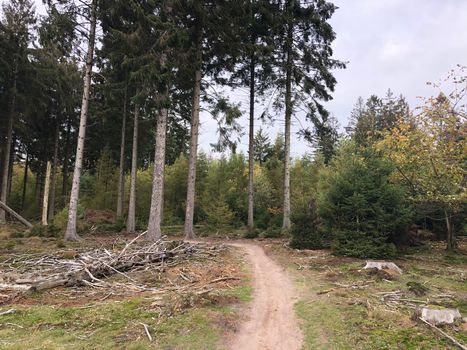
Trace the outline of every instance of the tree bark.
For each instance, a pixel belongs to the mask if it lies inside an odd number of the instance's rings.
[[[47,161],[45,180],[44,190],[43,197],[42,214],[42,218],[41,222],[43,226],[47,226],[48,224],[48,209],[49,199],[50,189],[51,167],[51,162]]]
[[[157,122],[156,131],[154,170],[152,191],[150,215],[148,226],[147,239],[151,241],[157,241],[162,237],[161,226],[163,206],[164,176],[165,161],[166,139],[166,134],[168,110],[165,106],[160,111]],[[169,94],[166,92],[163,99],[163,103],[166,103]]]
[[[8,184],[10,168],[11,147],[12,145],[13,131],[14,117],[16,105],[17,71],[18,73],[18,64],[15,60],[14,67],[14,74],[13,83],[12,94],[10,102],[10,108],[8,120],[6,139],[4,150],[3,168],[2,181],[0,191],[0,200],[6,205],[8,201]],[[0,223],[5,222],[6,220],[6,212],[0,208]]]
[[[119,183],[117,205],[117,216],[118,218],[122,217],[123,211],[123,205],[125,185],[124,167],[125,159],[125,147],[126,125],[127,103],[127,95],[128,87],[129,86],[125,85],[124,97],[123,106],[123,113],[121,133],[120,159],[119,170]]]
[[[254,125],[255,89],[255,58],[253,53],[250,59],[250,104],[249,137],[249,167],[248,190],[248,220],[247,222],[248,230],[251,231],[254,229]]]
[[[193,99],[191,125],[191,133],[190,150],[188,174],[187,191],[186,209],[184,230],[185,238],[190,239],[194,238],[193,224],[196,175],[197,151],[198,146],[199,126],[200,100],[201,89],[202,71],[202,27],[198,27],[196,60],[197,66],[195,72],[194,82]]]
[[[62,207],[65,207],[66,203],[67,191],[68,183],[67,185],[68,179],[68,174],[69,152],[69,148],[71,133],[71,122],[69,116],[67,119],[67,125],[66,138],[64,152],[62,170],[62,191],[61,195]]]
[[[133,138],[132,153],[131,178],[130,181],[130,192],[128,212],[127,223],[127,232],[134,233],[136,229],[136,219],[135,215],[136,205],[136,190],[137,170],[138,140],[139,106],[135,103],[134,118]]]
[[[16,137],[13,132],[13,136],[10,153],[9,169],[8,176],[8,182],[7,189],[8,187],[7,194],[7,198],[10,198],[11,196],[12,183],[14,168],[14,164],[16,152],[15,145],[16,147]]]
[[[21,210],[23,213],[24,209],[24,206],[26,198],[27,184],[28,175],[29,167],[29,154],[30,153],[26,152],[25,169],[24,171],[23,182],[22,196],[21,203]]]
[[[292,52],[293,26],[290,22],[288,25],[287,38],[287,48],[286,71],[286,83],[285,106],[285,112],[284,155],[284,169],[283,202],[283,224],[282,226],[283,230],[289,230],[291,225],[290,214],[291,210],[290,199],[290,150],[291,128],[292,102],[292,91],[291,87],[292,83]],[[293,7],[293,0],[290,2],[290,6]]]
[[[81,112],[75,163],[70,201],[69,206],[67,227],[64,239],[68,241],[75,241],[80,240],[76,230],[77,213],[79,193],[80,181],[84,149],[85,138],[87,118],[92,74],[95,40],[97,13],[97,0],[93,0],[91,4],[91,13],[90,32],[87,55],[86,58],[86,68],[85,73]]]
[[[58,153],[60,137],[60,124],[57,119],[56,126],[55,137],[54,150],[52,167],[51,172],[50,189],[48,215],[48,222],[51,222],[53,220],[55,213],[55,204],[56,182],[56,177],[58,162]]]

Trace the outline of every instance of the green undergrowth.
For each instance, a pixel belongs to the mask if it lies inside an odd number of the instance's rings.
[[[295,304],[296,311],[302,322],[302,328],[305,338],[303,349],[390,349],[454,349],[451,344],[433,334],[430,330],[422,327],[414,327],[400,323],[410,318],[408,315],[402,315],[386,311],[374,311],[369,315],[367,308],[361,305],[349,305],[337,303],[331,297],[315,302],[301,300]]]
[[[0,316],[0,349],[82,349],[86,348],[95,349],[221,349],[220,341],[230,318],[237,319],[239,310],[236,304],[251,299],[251,289],[247,287],[238,287],[230,290],[218,292],[215,296],[229,299],[230,303],[218,303],[209,301],[171,316],[160,316],[160,310],[156,307],[151,306],[152,300],[148,298],[136,298],[130,300],[72,307],[37,305],[27,306],[11,305],[7,307],[16,309],[16,313]],[[145,332],[143,324],[148,324],[153,341],[150,342]]]
[[[301,297],[294,307],[301,322],[305,341],[302,349],[457,349],[452,343],[416,319],[415,310],[402,302],[391,303],[381,299],[382,293],[387,292],[401,291],[403,299],[413,300],[412,305],[421,305],[428,300],[437,308],[458,308],[463,316],[467,316],[467,277],[465,273],[467,268],[465,252],[449,253],[439,249],[426,249],[410,251],[393,261],[404,270],[402,275],[389,276],[372,271],[362,270],[366,260],[328,256],[324,258],[311,257],[301,254],[294,256],[292,251],[278,248],[273,253],[291,273]],[[467,333],[461,323],[453,326],[442,326],[443,330],[463,343],[467,344]],[[354,288],[350,286],[364,286],[361,288]]]
[[[250,286],[240,286],[233,289],[223,291],[222,294],[227,297],[232,297],[237,299],[242,302],[248,302],[252,301],[253,297],[253,288]]]

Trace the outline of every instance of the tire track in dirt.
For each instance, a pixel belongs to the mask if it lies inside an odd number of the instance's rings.
[[[231,343],[229,348],[237,350],[293,350],[300,349],[303,339],[299,328],[299,324],[294,311],[294,303],[296,299],[296,293],[292,284],[283,268],[266,255],[262,247],[256,244],[244,243],[231,243],[230,245],[241,248],[247,253],[247,257],[252,267],[254,298],[249,309],[249,319],[241,325],[238,333]]]

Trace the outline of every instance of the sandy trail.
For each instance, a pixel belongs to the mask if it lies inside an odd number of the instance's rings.
[[[240,327],[239,331],[229,348],[237,350],[254,350],[258,349],[279,350],[285,349],[290,350],[301,349],[302,337],[293,307],[296,298],[296,294],[292,284],[285,272],[281,267],[265,254],[264,250],[258,245],[247,243],[232,243],[231,245],[244,249],[251,264],[253,275],[254,299],[249,310],[249,320]]]

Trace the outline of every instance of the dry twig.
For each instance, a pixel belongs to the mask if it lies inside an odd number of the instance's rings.
[[[467,350],[467,347],[451,336],[439,328],[426,321],[420,317],[419,316],[419,320],[426,324],[433,329],[434,329],[443,336],[448,339],[462,350]]]

